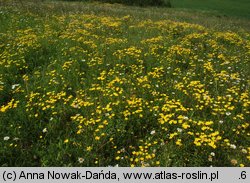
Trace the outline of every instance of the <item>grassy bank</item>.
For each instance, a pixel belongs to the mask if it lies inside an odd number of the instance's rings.
[[[172,0],[171,3],[174,8],[181,8],[193,10],[200,10],[212,12],[215,14],[219,16],[233,16],[237,17],[250,19],[250,1],[246,0],[197,0]]]

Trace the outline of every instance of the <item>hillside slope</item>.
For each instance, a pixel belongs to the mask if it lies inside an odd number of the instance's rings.
[[[250,36],[247,21],[228,18],[208,17],[207,13],[195,13],[159,8],[143,8],[94,3],[65,2],[54,2],[15,4],[11,2],[0,5],[0,139],[0,157],[9,157],[0,159],[0,166],[149,166],[250,166],[250,135],[249,130],[250,112]]]

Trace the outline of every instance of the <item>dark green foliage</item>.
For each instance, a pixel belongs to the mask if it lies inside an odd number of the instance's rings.
[[[165,6],[166,4],[164,0],[100,0],[98,1],[113,3],[120,3],[130,5],[148,6]]]
[[[87,1],[96,1],[108,3],[118,3],[128,5],[145,6],[158,6],[171,7],[171,5],[170,0],[84,0]],[[69,1],[76,1],[74,0],[66,0]]]

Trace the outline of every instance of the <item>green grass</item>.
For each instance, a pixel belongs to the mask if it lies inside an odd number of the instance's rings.
[[[250,19],[250,1],[248,0],[172,0],[171,2],[173,7],[176,8],[181,8],[193,10],[200,10],[210,12],[212,12],[217,15],[222,16],[235,16],[237,17]]]
[[[43,2],[26,1],[22,4],[18,1],[0,1],[0,166],[110,166],[187,166],[250,166],[250,143],[249,125],[250,98],[249,94],[250,74],[249,50],[250,46],[250,26],[248,20],[230,17],[218,17],[212,12],[205,12],[176,9],[149,7],[145,8],[122,6],[124,5],[78,2]]]

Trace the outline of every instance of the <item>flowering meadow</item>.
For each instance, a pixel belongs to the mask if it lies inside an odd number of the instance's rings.
[[[65,12],[55,9],[52,3],[43,5],[50,13],[40,14],[38,9],[17,8],[13,6],[0,6],[0,166],[129,166],[133,167],[150,166],[250,166],[250,31],[242,29],[239,31],[214,29],[198,24],[167,19],[139,18],[133,15],[100,14],[89,11],[75,11]],[[117,5],[101,5],[114,7]]]

